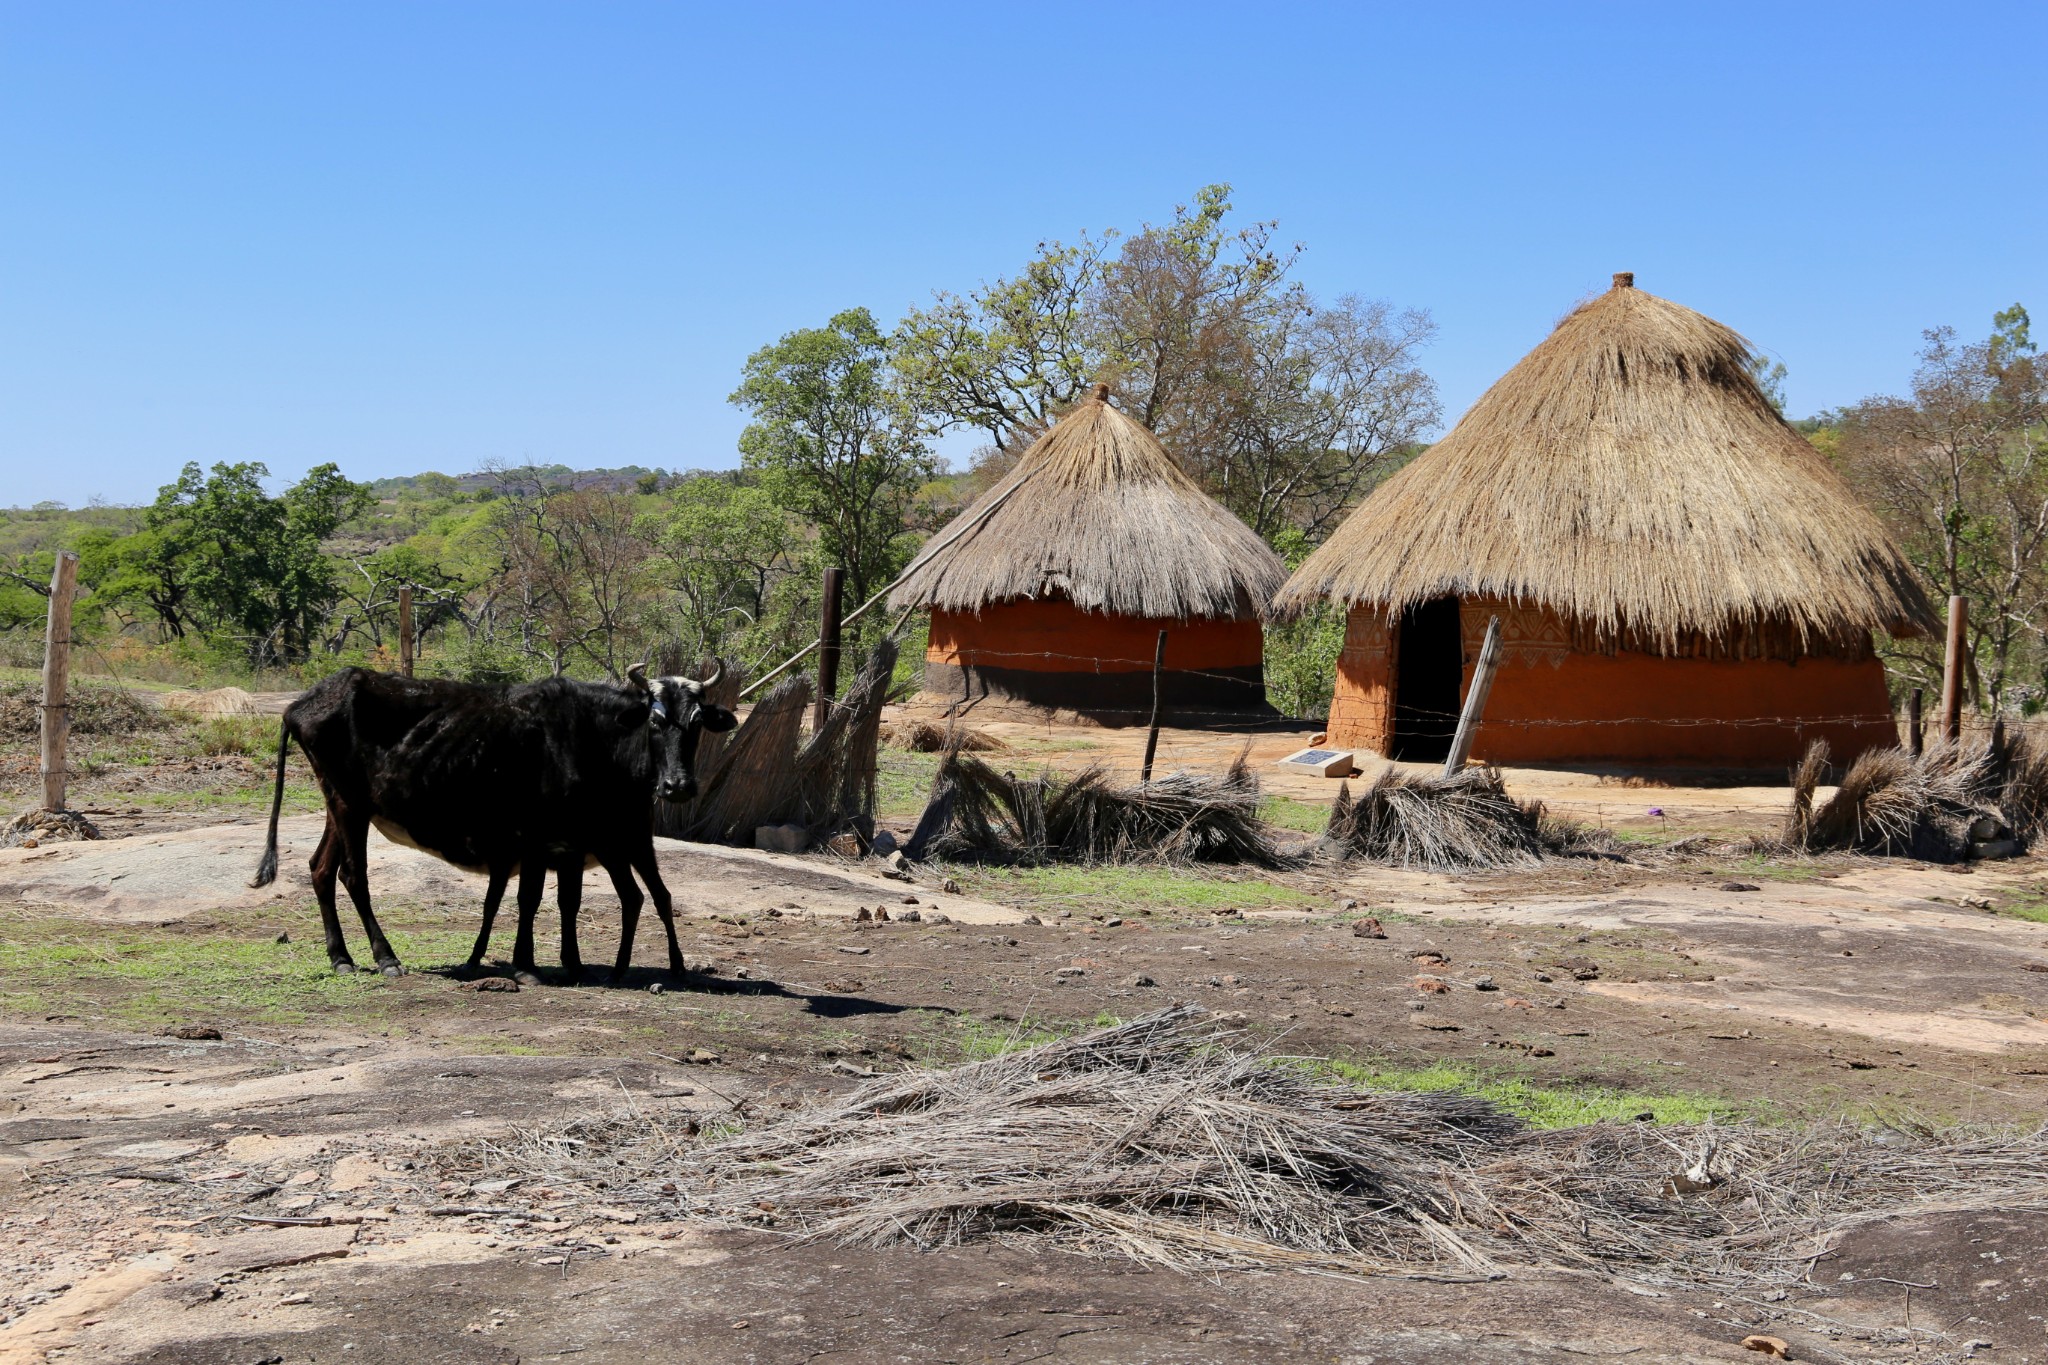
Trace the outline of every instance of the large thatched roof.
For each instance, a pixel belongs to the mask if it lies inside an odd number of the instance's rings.
[[[1449,593],[1547,604],[1601,635],[1669,644],[1687,636],[1725,637],[1768,629],[1833,640],[1876,628],[1911,634],[1935,625],[1930,606],[1903,556],[1821,456],[1782,420],[1750,375],[1748,346],[1736,332],[1694,311],[1633,288],[1633,275],[1619,274],[1611,290],[1582,305],[1482,396],[1450,434],[1379,488],[1299,570],[1277,598],[1280,610],[1299,610],[1323,597],[1393,609]]]
[[[1065,596],[1082,608],[1120,615],[1177,619],[1261,615],[1287,576],[1282,562],[1251,529],[1204,493],[1143,426],[1110,406],[1105,385],[1032,445],[1009,475],[931,539],[890,597],[891,606],[975,611],[998,601]]]

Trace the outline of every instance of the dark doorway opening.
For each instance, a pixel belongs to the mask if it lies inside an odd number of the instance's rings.
[[[1407,762],[1438,762],[1448,757],[1461,706],[1462,638],[1458,598],[1442,597],[1407,607],[1401,615],[1395,651],[1396,666],[1395,707],[1391,757]]]

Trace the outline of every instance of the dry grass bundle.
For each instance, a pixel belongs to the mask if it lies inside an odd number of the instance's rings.
[[[744,722],[734,731],[714,767],[700,774],[700,793],[691,803],[661,805],[657,814],[657,831],[676,837],[748,846],[758,825],[783,822],[796,805],[799,793],[795,759],[804,714],[813,697],[810,676],[797,673],[787,678],[756,703]]]
[[[1105,385],[1092,394],[1024,452],[1012,473],[968,508],[915,559],[889,598],[892,610],[931,607],[972,612],[991,602],[1062,596],[1085,610],[1151,618],[1236,618],[1262,613],[1287,576],[1283,563],[1258,535],[1203,491],[1142,425],[1109,406]]]
[[[1934,743],[1918,759],[1899,747],[1866,751],[1851,765],[1834,794],[1816,807],[1813,798],[1827,771],[1828,750],[1824,741],[1815,741],[1792,772],[1792,804],[1781,836],[1786,844],[1805,851],[1842,850],[1951,863],[1969,857],[1972,841],[2032,834],[2039,829],[2048,782],[2048,765],[2031,744],[1967,746]]]
[[[920,717],[881,726],[881,741],[891,747],[922,753],[963,752],[990,752],[1002,750],[1006,747],[1000,740],[980,730],[955,723],[941,725]]]
[[[1749,375],[1750,349],[1736,332],[1691,310],[1633,288],[1632,276],[1616,276],[1615,288],[1582,305],[1481,397],[1451,433],[1385,483],[1310,557],[1276,599],[1278,609],[1297,612],[1326,597],[1390,611],[1449,593],[1544,604],[1608,640],[1627,635],[1644,647],[1674,649],[1689,634],[1719,639],[1786,632],[1808,645],[1866,652],[1871,630],[1917,635],[1937,624],[1909,563],[1821,456],[1783,420]]]
[[[1547,822],[1541,803],[1520,803],[1507,794],[1499,771],[1490,767],[1466,768],[1446,777],[1435,770],[1409,772],[1388,764],[1354,802],[1347,783],[1341,786],[1323,839],[1332,850],[1382,863],[1445,870],[1533,865],[1551,844],[1565,842],[1571,827]]]
[[[1022,779],[956,753],[948,755],[935,775],[931,797],[906,850],[911,857],[1030,862],[1227,862],[1279,867],[1283,860],[1258,817],[1260,785],[1243,754],[1223,776],[1175,772],[1146,784],[1115,786],[1100,768],[1090,768],[1070,778],[1049,773]]]
[[[230,686],[207,690],[170,692],[160,697],[158,702],[165,710],[198,716],[253,716],[262,714],[253,695],[241,688]]]
[[[800,806],[796,818],[814,830],[837,825],[856,814],[873,814],[876,802],[877,753],[881,713],[899,654],[895,640],[886,637],[873,648],[845,695],[829,706],[825,722],[795,759]]]
[[[73,683],[68,692],[71,734],[80,735],[127,735],[163,729],[169,720],[161,709],[125,688]],[[0,682],[0,739],[31,739],[40,735],[42,686],[33,682]]]
[[[464,1179],[513,1176],[612,1205],[773,1227],[807,1239],[931,1249],[985,1238],[1125,1256],[1171,1268],[1288,1267],[1440,1278],[1493,1277],[1521,1268],[1623,1273],[1640,1280],[1758,1287],[1797,1281],[1840,1234],[1862,1222],[1926,1211],[2048,1208],[2039,1170],[2048,1154],[2048,1132],[1947,1141],[1839,1127],[1805,1131],[1616,1124],[1533,1132],[1485,1101],[1452,1093],[1364,1092],[1325,1079],[1319,1065],[1255,1050],[1195,1006],[1186,1007],[954,1069],[906,1071],[745,1132],[696,1144],[641,1112],[593,1118],[464,1149],[453,1164]]]

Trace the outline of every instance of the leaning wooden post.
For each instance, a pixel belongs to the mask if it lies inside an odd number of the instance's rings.
[[[1141,774],[1141,784],[1150,782],[1159,737],[1163,665],[1168,633],[1163,629],[1158,632],[1153,673],[1153,691],[1151,715]]]
[[[1908,713],[1908,743],[1910,753],[1915,757],[1921,756],[1924,751],[1923,718],[1923,688],[1913,688],[1910,694]]]
[[[401,675],[407,677],[413,676],[414,668],[413,607],[413,588],[409,585],[402,585],[398,591],[399,666]]]
[[[67,551],[58,553],[52,576],[48,609],[41,720],[41,765],[44,809],[54,812],[66,809],[66,749],[69,725],[68,702],[69,653],[72,631],[72,610],[78,562],[77,554]]]
[[[1462,769],[1469,755],[1494,679],[1501,653],[1499,617],[1493,616],[1490,620],[1452,744],[1442,774],[1448,778]]]
[[[841,650],[841,612],[844,570],[834,566],[825,570],[819,641],[818,684],[812,725],[813,733],[820,732],[824,728],[836,687]]]
[[[1967,604],[1964,596],[1954,595],[1948,599],[1948,616],[1941,705],[1941,735],[1947,743],[1954,744],[1960,740],[1962,691],[1964,684],[1964,648],[1967,626]]]

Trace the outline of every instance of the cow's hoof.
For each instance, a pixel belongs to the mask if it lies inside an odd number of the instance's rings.
[[[355,964],[351,961],[340,961],[332,963],[332,970],[337,975],[346,975],[353,974],[357,969]]]
[[[515,970],[512,978],[522,986],[538,987],[545,984],[543,980],[536,972],[525,970]]]
[[[399,963],[395,961],[381,965],[380,970],[385,977],[392,978],[397,978],[405,975],[405,968]]]

